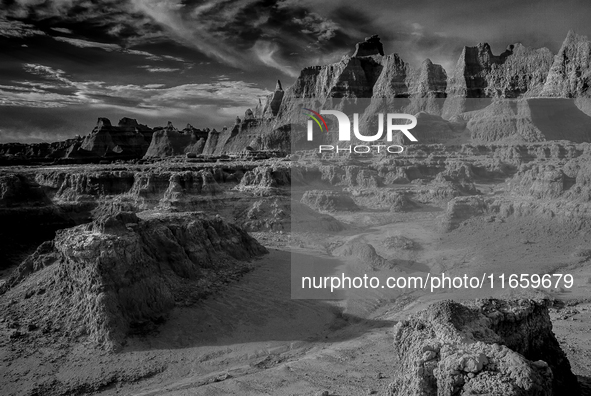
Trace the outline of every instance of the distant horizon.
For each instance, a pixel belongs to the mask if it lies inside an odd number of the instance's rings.
[[[114,123],[125,116],[150,126],[161,126],[170,121],[176,126],[190,124],[197,128],[220,129],[256,106],[257,100],[271,93],[277,80],[281,80],[285,89],[291,85],[303,67],[333,63],[353,52],[356,43],[373,34],[380,35],[385,54],[398,53],[408,64],[417,65],[427,57],[451,74],[463,47],[488,42],[494,54],[500,54],[510,44],[520,43],[531,48],[546,47],[556,55],[569,30],[591,37],[591,5],[585,0],[569,0],[558,3],[549,0],[514,3],[507,0],[493,2],[413,0],[376,0],[360,4],[350,0],[326,0],[322,2],[286,0],[197,1],[193,0],[106,0],[78,3],[55,0],[0,0],[0,142],[52,142],[90,133],[99,117],[107,117]]]

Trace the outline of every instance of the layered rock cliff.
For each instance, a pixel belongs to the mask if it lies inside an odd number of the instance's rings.
[[[552,54],[547,48],[535,49],[528,48],[519,43],[508,46],[504,52],[497,56],[493,54],[489,45],[485,43],[472,47],[464,47],[456,66],[450,76],[446,92],[448,96],[459,96],[467,98],[497,97],[508,98],[514,98],[522,96],[538,96],[541,92],[553,59]]]

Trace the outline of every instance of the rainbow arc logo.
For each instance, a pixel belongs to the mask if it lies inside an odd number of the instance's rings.
[[[325,130],[324,129],[322,125],[323,123],[327,133],[328,133],[328,128],[326,123],[323,117],[318,113],[310,109],[304,108],[302,109],[310,112],[314,114],[308,114],[304,113],[304,114],[313,119],[320,128],[321,131]],[[319,119],[322,121],[322,124],[320,122]]]

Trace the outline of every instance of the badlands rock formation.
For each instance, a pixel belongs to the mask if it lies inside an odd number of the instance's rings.
[[[495,55],[487,43],[464,47],[455,67],[448,73],[440,66],[427,59],[417,66],[411,66],[397,54],[385,54],[379,37],[374,35],[357,44],[354,53],[333,64],[304,68],[293,84],[284,90],[280,80],[271,94],[236,120],[233,126],[217,130],[198,130],[189,125],[182,131],[177,130],[169,123],[168,127],[151,129],[125,117],[115,127],[105,118],[101,118],[93,131],[87,137],[53,144],[0,144],[0,154],[11,163],[28,160],[49,161],[60,158],[80,162],[120,159],[157,158],[180,155],[220,155],[244,152],[248,149],[258,151],[289,152],[295,147],[299,148],[304,135],[296,128],[308,120],[301,107],[316,109],[329,108],[361,113],[361,125],[370,130],[377,128],[377,114],[387,112],[425,114],[418,127],[424,129],[422,143],[536,142],[562,139],[577,142],[590,142],[591,96],[588,89],[591,69],[591,44],[587,38],[570,32],[555,57],[547,48],[531,49],[519,43],[511,44],[500,55]],[[333,143],[336,137],[329,134],[322,136],[321,142]],[[396,138],[404,142],[401,135]]]
[[[61,231],[52,242],[44,244],[15,270],[0,290],[3,303],[15,299],[17,304],[3,304],[3,311],[10,320],[29,323],[71,339],[84,338],[96,345],[107,349],[120,348],[128,334],[144,330],[164,321],[174,306],[190,304],[211,293],[230,280],[236,279],[250,268],[245,261],[266,253],[266,249],[238,227],[226,223],[219,217],[210,217],[200,213],[137,216],[127,211],[116,215],[103,217],[94,222]]]
[[[541,92],[553,59],[552,53],[545,48],[535,50],[524,46],[519,43],[508,46],[504,52],[497,56],[493,54],[489,45],[481,43],[473,47],[464,47],[456,66],[450,77],[446,92],[449,97],[457,96],[465,98],[497,97],[510,98],[516,98],[522,96],[538,96]]]
[[[443,253],[429,251],[439,238],[460,238],[461,249],[469,249],[483,235],[497,238],[507,232],[512,240],[521,233],[505,225],[533,219],[536,224],[546,221],[552,227],[575,227],[577,233],[551,237],[563,242],[588,228],[590,218],[589,145],[557,141],[531,144],[499,144],[448,146],[440,144],[414,145],[402,155],[367,157],[345,155],[331,161],[301,152],[300,160],[286,161],[104,165],[5,169],[0,180],[0,213],[8,224],[19,224],[26,232],[13,236],[13,226],[4,228],[18,246],[36,235],[44,217],[55,236],[42,237],[6,280],[0,304],[7,317],[0,327],[11,343],[22,345],[39,339],[115,349],[167,324],[174,310],[194,303],[252,267],[244,261],[264,252],[241,228],[253,233],[261,242],[277,248],[278,241],[291,241],[297,249],[313,248],[345,262],[359,262],[363,272],[397,271],[433,263],[420,259],[425,251],[439,258]],[[432,310],[427,319],[412,319],[398,333],[407,337],[404,367],[441,365],[440,382],[407,370],[377,381],[399,394],[434,382],[442,392],[450,389],[479,390],[490,385],[503,392],[548,394],[558,379],[564,389],[573,389],[563,358],[549,332],[544,307],[531,303],[506,306],[495,302],[480,308],[449,308],[462,314],[446,315],[447,308]],[[477,318],[465,326],[482,329],[481,335],[472,331],[473,343],[465,344],[457,333],[465,334],[456,317]],[[441,348],[428,351],[428,359],[421,363],[414,347],[423,341]],[[531,355],[532,338],[550,346],[549,356]],[[375,370],[400,369],[392,352],[381,350],[392,361]],[[524,250],[546,243],[535,240],[516,243]],[[579,249],[574,260],[585,262],[588,251]],[[471,235],[488,230],[495,230],[466,242]],[[465,255],[445,260],[452,266]],[[486,263],[486,255],[477,250],[479,262]],[[502,314],[488,316],[493,307]],[[510,338],[508,334],[520,335],[519,342]],[[291,351],[292,338],[283,350]],[[71,224],[57,222],[60,215]],[[195,361],[196,367],[210,367]]]
[[[546,306],[531,300],[506,301],[493,299],[483,300],[467,305],[451,301],[435,303],[425,310],[397,324],[395,328],[395,345],[400,363],[398,377],[389,387],[389,395],[437,395],[442,396],[478,394],[513,395],[577,395],[581,393],[576,378],[572,373],[569,364],[552,331],[552,325]]]
[[[396,54],[383,56],[376,48],[356,52],[352,57],[345,56],[340,62],[331,65],[310,67],[303,70],[293,86],[286,91],[279,111],[278,122],[300,123],[306,119],[299,109],[305,107],[347,108],[349,112],[363,112],[362,123],[369,129],[376,129],[376,113],[397,111],[414,114],[424,112],[430,116],[443,116],[435,124],[437,129],[452,131],[446,134],[426,133],[421,141],[426,143],[509,142],[530,142],[563,139],[579,142],[589,142],[589,116],[591,107],[585,90],[590,61],[588,56],[589,40],[570,32],[555,58],[547,48],[531,49],[519,43],[509,45],[501,55],[494,55],[487,43],[464,48],[455,67],[448,76],[441,66],[426,60],[417,68],[410,66]],[[419,123],[419,128],[433,131],[432,118]],[[535,99],[556,97],[575,100],[559,100]],[[370,40],[373,46],[380,40],[374,36]],[[555,110],[548,115],[548,109]]]
[[[546,79],[546,82],[542,91],[542,95],[548,97],[574,98],[581,97],[587,98],[591,97],[590,85],[591,75],[591,43],[587,37],[578,35],[570,30],[567,37],[558,53],[555,57]]]
[[[198,129],[189,124],[182,130],[176,129],[170,121],[165,128],[157,127],[153,129],[150,145],[143,156],[145,158],[163,158],[182,155],[195,156],[213,151],[209,148],[213,143],[214,147],[218,132],[207,128],[203,130]]]
[[[105,118],[99,118],[97,125],[90,134],[84,138],[79,147],[71,147],[67,155],[68,158],[75,158],[79,156],[85,156],[103,158],[113,157],[124,159],[131,159],[136,158],[144,153],[151,137],[149,133],[149,128],[143,125],[140,126],[136,121],[125,118],[121,120],[118,126],[112,126],[109,120]]]

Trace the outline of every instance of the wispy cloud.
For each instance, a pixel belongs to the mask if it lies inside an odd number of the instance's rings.
[[[172,40],[185,47],[194,49],[220,63],[244,70],[257,70],[263,67],[273,68],[291,77],[296,76],[296,70],[306,65],[308,60],[318,58],[341,47],[347,34],[336,21],[309,10],[309,4],[285,0],[206,0],[198,2],[185,0],[99,0],[95,1],[53,0],[14,0],[0,15],[39,21],[55,18],[64,26],[52,28],[55,33],[77,34],[77,37],[55,37],[60,41],[82,48],[98,48],[108,51],[124,50],[128,53],[140,55],[141,51],[133,48],[143,43],[149,43],[155,40]],[[177,56],[153,54],[152,60],[184,61]],[[289,54],[298,53],[297,58]]]
[[[151,42],[165,38],[159,26],[144,14],[134,12],[129,0],[13,0],[2,2],[0,9],[0,20],[21,21],[34,26],[24,26],[25,31],[15,31],[14,26],[9,26],[10,30],[7,34],[14,36],[15,34],[28,35],[43,33],[43,29],[50,34],[48,30],[68,34],[79,34],[81,39],[89,38],[110,36],[113,42],[129,47]],[[50,20],[63,26],[48,27],[46,22]],[[37,22],[44,27],[36,32],[32,30]]]
[[[102,49],[106,51],[118,51],[122,49],[118,44],[93,42],[86,40],[66,37],[58,36],[54,38],[55,40],[67,43],[74,46],[81,48],[98,48]]]
[[[182,69],[178,68],[168,68],[162,67],[144,66],[139,66],[137,67],[142,68],[148,71],[149,72],[158,72],[167,73],[179,71]]]
[[[65,83],[69,85],[73,84],[71,81],[64,77],[65,73],[62,69],[56,69],[48,66],[37,64],[27,63],[22,66],[29,73],[46,77]]]
[[[253,52],[262,63],[268,66],[279,70],[285,74],[293,77],[297,77],[300,73],[298,71],[294,70],[292,66],[281,64],[279,62],[274,56],[279,50],[279,46],[274,43],[266,41],[257,41],[253,48]]]
[[[162,58],[175,61],[181,62],[185,62],[184,58],[178,57],[167,55],[162,55]]]
[[[54,39],[81,48],[98,48],[110,52],[115,51],[139,56],[143,56],[150,60],[156,61],[171,60],[180,62],[184,62],[183,58],[166,55],[158,55],[145,51],[124,48],[118,44],[110,43],[105,43],[90,41],[81,39],[58,36],[54,37]]]
[[[8,20],[4,18],[0,17],[0,36],[11,38],[22,38],[34,36],[39,35],[45,35],[44,32],[38,29],[33,25],[14,20]]]
[[[61,33],[68,34],[73,34],[73,31],[67,28],[53,27],[52,26],[51,30]]]
[[[294,2],[278,0],[241,0],[221,1],[207,0],[196,5],[179,0],[130,0],[135,10],[150,17],[172,37],[184,45],[191,46],[223,63],[242,69],[250,69],[265,66],[276,69],[289,76],[293,77],[297,75],[297,69],[303,66],[306,58],[318,56],[321,51],[330,52],[333,48],[331,42],[341,33],[337,23],[310,11]],[[306,54],[297,58],[289,57],[290,53]]]
[[[0,106],[13,106],[24,107],[47,108],[57,108],[64,107],[71,105],[87,103],[87,101],[73,95],[63,94],[34,89],[24,90],[12,88],[0,88]]]
[[[163,84],[151,84],[139,85],[135,84],[117,85],[110,85],[102,81],[77,81],[72,78],[63,70],[39,64],[24,64],[23,69],[32,75],[42,79],[42,81],[26,81],[16,82],[12,85],[0,85],[0,105],[7,106],[40,107],[64,107],[76,104],[109,105],[117,106],[125,104],[144,109],[171,108],[186,109],[192,106],[209,104],[223,107],[252,106],[258,97],[270,94],[267,90],[260,88],[254,84],[241,81],[219,80],[211,83],[191,84],[184,84],[168,87]]]

